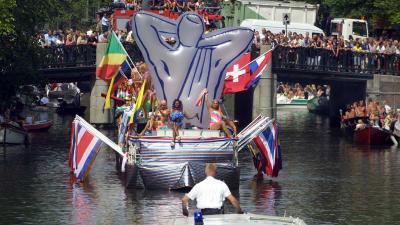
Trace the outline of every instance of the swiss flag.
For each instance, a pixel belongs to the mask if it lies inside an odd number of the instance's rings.
[[[251,57],[250,58],[250,53],[245,53],[241,58],[230,67],[228,68],[225,79],[223,93],[225,94],[234,93],[238,92],[245,91],[247,85],[251,80],[252,79],[250,75],[249,67],[245,65],[249,64]]]

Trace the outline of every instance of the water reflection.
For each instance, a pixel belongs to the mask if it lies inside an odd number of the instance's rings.
[[[277,207],[281,198],[281,187],[278,182],[255,177],[251,182],[252,196],[252,202],[255,206],[254,213],[259,214],[263,214],[275,216],[277,215]]]
[[[241,171],[240,186],[239,190],[232,190],[233,194],[238,197],[244,210],[253,213],[283,216],[284,214],[303,218],[309,224],[397,224],[400,217],[400,202],[397,197],[400,193],[400,178],[397,173],[400,169],[400,151],[396,149],[355,145],[352,141],[343,137],[338,130],[330,129],[328,119],[313,115],[302,109],[278,111],[278,116],[282,149],[283,167],[278,178],[258,180],[253,177],[256,173],[250,153],[244,151],[239,154]],[[31,134],[32,145],[28,146],[10,146],[0,149],[0,224],[166,224],[169,220],[181,215],[181,205],[180,200],[183,194],[179,192],[138,190],[126,189],[121,175],[115,171],[115,153],[106,148],[102,149],[96,159],[89,177],[89,182],[84,185],[71,185],[69,179],[68,157],[69,133],[72,117],[60,117],[55,114],[49,114],[49,118],[55,122],[49,132]],[[226,212],[234,212],[233,206],[226,202]],[[113,137],[115,131],[103,130],[108,136]],[[190,209],[195,209],[195,202],[190,202]]]

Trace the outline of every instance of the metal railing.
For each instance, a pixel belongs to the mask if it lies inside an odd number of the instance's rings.
[[[63,45],[65,46],[60,46],[43,48],[40,53],[41,65],[41,69],[60,68],[75,67],[92,66],[96,64],[96,46],[92,45]]]
[[[394,75],[400,75],[400,55],[392,54],[382,54],[355,52],[348,50],[341,50],[336,54],[331,50],[319,48],[306,48],[302,47],[294,48],[282,46],[277,46],[273,52],[273,69],[290,69],[306,71],[325,72],[360,73],[376,74],[378,73]],[[96,66],[96,45],[66,45],[55,47],[43,48],[40,53],[41,65],[42,69],[58,68],[79,67]],[[125,48],[133,62],[143,61],[143,57],[139,49],[135,43],[124,43]]]
[[[43,48],[40,52],[41,65],[41,69],[64,68],[79,67],[96,66],[96,45],[63,45],[65,46],[60,46]],[[129,55],[134,62],[143,61],[142,55],[139,49],[136,44],[125,43],[124,46]]]
[[[340,50],[335,53],[334,51],[320,48],[302,47],[293,48],[284,46],[277,46],[273,53],[273,68],[278,69],[287,69],[310,70],[318,72],[329,72],[358,73],[379,74],[377,73],[392,75],[400,75],[400,55],[394,54],[382,54],[362,52],[356,52],[349,50]]]

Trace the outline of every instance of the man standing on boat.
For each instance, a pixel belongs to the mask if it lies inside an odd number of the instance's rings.
[[[202,181],[194,186],[191,191],[182,198],[182,209],[183,215],[188,216],[188,204],[189,200],[197,200],[197,208],[200,209],[203,215],[224,214],[223,204],[226,197],[236,209],[238,213],[242,214],[243,212],[238,201],[231,193],[227,185],[222,181],[218,180],[214,178],[216,174],[216,165],[213,163],[206,163],[205,173],[207,177]]]

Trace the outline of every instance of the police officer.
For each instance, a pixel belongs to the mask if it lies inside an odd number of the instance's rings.
[[[239,203],[235,197],[231,193],[227,185],[222,181],[218,180],[214,178],[216,174],[216,165],[213,163],[207,163],[205,169],[205,173],[207,177],[202,181],[194,186],[191,191],[182,198],[182,209],[183,215],[188,216],[188,204],[189,200],[197,200],[197,208],[200,209],[203,215],[223,214],[223,203],[226,197],[236,209],[239,214],[243,213]]]

